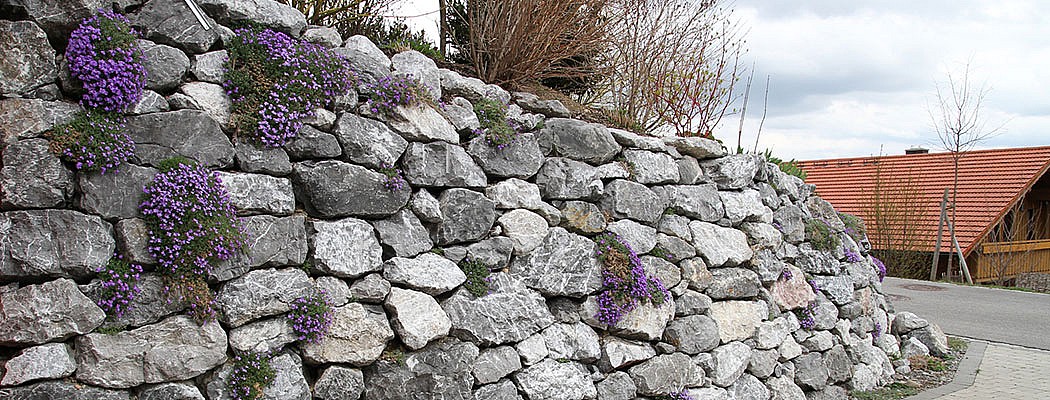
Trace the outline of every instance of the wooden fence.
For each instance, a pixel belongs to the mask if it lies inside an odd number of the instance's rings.
[[[1050,273],[1050,240],[1025,240],[1027,241],[1004,242],[992,242],[981,244],[980,252],[977,256],[975,266],[970,266],[974,281],[984,282],[1011,279],[1022,273],[1031,272]]]

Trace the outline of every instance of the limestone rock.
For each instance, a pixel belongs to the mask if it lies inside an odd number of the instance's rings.
[[[378,234],[382,244],[391,248],[397,257],[412,257],[429,250],[433,247],[429,234],[420,221],[410,210],[402,209],[401,211],[386,219],[371,222]]]
[[[386,300],[385,307],[390,314],[393,327],[404,344],[410,349],[415,350],[423,348],[428,342],[446,335],[451,327],[451,321],[434,298],[424,293],[392,287]]]
[[[198,3],[207,14],[225,25],[237,21],[251,22],[298,37],[306,25],[306,19],[303,14],[291,6],[276,1],[262,0],[203,0]]]
[[[389,125],[393,130],[408,140],[418,142],[429,142],[442,141],[448,143],[455,144],[459,142],[459,136],[454,126],[442,115],[438,111],[425,103],[413,106],[398,106],[391,111],[393,113],[380,115]]]
[[[311,126],[303,126],[297,135],[286,143],[283,148],[287,153],[290,159],[296,160],[313,159],[334,158],[343,155],[343,151],[340,143],[337,137],[332,134],[321,131]]]
[[[566,200],[589,199],[595,199],[603,193],[603,182],[597,177],[597,169],[584,163],[566,158],[548,158],[539,170],[536,176],[536,183],[539,187],[544,199],[561,199]]]
[[[79,105],[70,102],[48,101],[37,99],[8,98],[0,100],[0,144],[9,145],[20,139],[26,139],[40,137],[42,133],[56,126],[71,122],[82,109]],[[8,165],[5,161],[4,165]]]
[[[308,295],[312,289],[312,283],[306,273],[299,269],[290,268],[282,270],[270,269],[252,271],[223,285],[215,298],[220,320],[235,328],[253,320],[290,311],[290,303],[297,298]]]
[[[516,387],[510,380],[502,380],[497,383],[482,386],[475,390],[473,400],[523,400]]]
[[[747,186],[752,183],[760,167],[765,164],[762,155],[750,154],[738,154],[705,161],[700,163],[706,176],[717,184],[719,190],[738,190]]]
[[[283,316],[253,322],[230,330],[229,335],[229,344],[232,349],[238,352],[268,353],[275,354],[287,345],[294,342],[298,339],[287,318]]]
[[[261,266],[276,267],[303,264],[306,260],[308,246],[304,215],[296,215],[285,217],[276,217],[268,215],[259,215],[242,218],[245,229],[248,234],[247,243],[243,254],[237,254],[232,260],[221,263],[211,274],[214,278],[223,282],[241,275],[250,269]]]
[[[705,315],[693,315],[672,320],[665,329],[663,337],[666,342],[675,346],[678,351],[692,355],[712,350],[720,344],[720,339],[718,326],[715,320]]]
[[[4,368],[6,372],[0,381],[0,385],[7,386],[14,386],[41,379],[60,379],[72,375],[77,366],[68,346],[61,343],[51,343],[24,349],[5,363]]]
[[[40,344],[55,340],[63,340],[73,336],[90,332],[102,323],[105,317],[103,311],[79,291],[75,283],[68,279],[60,279],[37,285],[28,285],[19,289],[0,294],[0,344],[9,345],[25,345]]]
[[[755,376],[745,373],[740,378],[727,388],[727,392],[730,399],[768,399],[770,395],[769,389]]]
[[[494,201],[497,209],[509,209],[522,208],[532,210],[540,208],[542,201],[539,189],[537,185],[522,180],[517,178],[510,178],[490,186],[485,189],[486,197]]]
[[[625,316],[616,326],[616,335],[627,338],[654,341],[661,338],[668,323],[674,318],[675,310],[675,302],[669,298],[663,304],[655,305],[647,303],[640,305]],[[597,310],[586,309],[589,315],[595,315]],[[591,299],[584,305],[592,305]]]
[[[292,168],[288,154],[283,148],[262,148],[256,145],[240,139],[235,145],[235,158],[238,169],[244,172],[248,172],[259,173],[278,176],[285,176],[292,172]]]
[[[382,269],[382,249],[371,225],[364,221],[352,218],[346,218],[341,220],[331,221],[311,221],[310,228],[313,233],[311,243],[313,253],[314,267],[323,272],[342,277],[354,278],[370,272]]]
[[[432,236],[435,242],[440,245],[452,244],[478,240],[488,233],[495,220],[495,204],[480,193],[466,189],[453,188],[447,190],[440,195],[439,201],[442,220],[434,229]]]
[[[738,265],[751,259],[754,253],[747,242],[746,236],[743,232],[730,228],[726,228],[700,221],[693,221],[689,225],[693,235],[693,243],[699,254],[703,256],[709,266],[713,267]]]
[[[182,156],[195,161],[206,167],[226,167],[232,164],[235,151],[233,146],[216,121],[203,112],[194,110],[180,110],[171,112],[155,113],[129,117],[127,124],[129,134],[136,145],[136,154],[134,158],[141,164],[156,166],[162,161],[175,156]]]
[[[601,286],[601,266],[595,255],[595,244],[590,239],[570,233],[562,228],[554,227],[540,245],[530,253],[517,257],[511,265],[511,273],[521,278],[525,285],[549,296],[561,296],[580,297],[596,292]]]
[[[713,302],[708,313],[716,321],[722,343],[727,343],[738,340],[746,340],[754,335],[759,325],[768,315],[767,309],[762,302],[744,301],[732,301]]]
[[[708,371],[712,384],[722,387],[728,387],[741,377],[749,364],[752,353],[751,347],[741,342],[734,341],[723,345],[711,351],[712,359],[712,368]]]
[[[724,157],[727,153],[726,149],[717,141],[710,139],[695,137],[665,137],[664,143],[673,147],[681,153],[702,160],[706,159]]]
[[[363,366],[371,364],[379,358],[386,346],[387,342],[394,338],[394,333],[389,324],[387,317],[381,308],[366,306],[354,302],[333,309],[333,322],[327,335],[318,343],[308,343],[301,346],[303,359],[311,363],[345,363],[357,366]]]
[[[687,355],[680,353],[675,353],[668,355],[659,355],[641,364],[630,368],[629,373],[636,385],[639,394],[646,395],[664,395],[688,386],[693,380],[697,366]]]
[[[734,191],[722,191],[718,192],[725,210],[725,216],[734,226],[744,221],[761,221],[765,218],[771,218],[772,214],[770,210],[762,204],[759,195],[759,191],[749,189],[738,192]]]
[[[431,187],[484,187],[487,182],[485,173],[461,147],[444,142],[424,143],[412,143],[404,154],[404,167],[405,177],[412,185]]]
[[[483,137],[476,137],[469,142],[467,151],[474,159],[485,173],[495,177],[514,177],[526,179],[536,174],[545,161],[544,156],[536,137],[531,133],[523,133],[505,147],[501,149],[489,145]]]
[[[138,393],[138,400],[205,400],[204,396],[196,386],[186,383],[162,383],[154,385],[147,385]]]
[[[224,65],[228,58],[228,50],[219,50],[196,55],[194,58],[190,68],[190,72],[198,81],[219,84],[223,82],[225,70]]]
[[[367,303],[383,303],[391,288],[390,282],[382,278],[380,274],[376,273],[366,276],[354,282],[350,287],[350,294],[355,300]]]
[[[553,317],[539,294],[530,290],[516,278],[505,273],[492,274],[491,292],[481,297],[476,297],[464,288],[457,290],[452,297],[442,303],[442,307],[452,321],[452,334],[456,336],[484,346],[489,346],[521,341],[553,323]]]
[[[182,82],[190,67],[190,60],[184,52],[174,47],[156,43],[146,40],[138,40],[137,44],[143,53],[143,65],[147,71],[146,88],[161,93],[169,93],[177,88]]]
[[[8,399],[15,400],[59,399],[68,400],[130,400],[129,392],[125,391],[105,389],[64,381],[53,380],[17,387],[4,389]]]
[[[598,364],[600,368],[604,371],[619,369],[623,367],[633,365],[656,356],[656,353],[652,346],[645,342],[633,341],[612,336],[606,336],[602,338],[602,346],[601,357]]]
[[[472,371],[474,377],[478,384],[484,384],[496,382],[508,375],[521,369],[522,367],[518,353],[513,347],[507,346],[502,346],[483,350],[475,361]]]
[[[289,215],[295,210],[295,201],[290,180],[266,175],[254,174],[219,172],[219,177],[229,193],[231,203],[240,215],[250,215],[263,213],[277,215]]]
[[[513,249],[515,255],[524,255],[530,253],[543,243],[549,232],[547,221],[542,217],[530,211],[522,209],[516,209],[502,215],[498,220],[498,224],[503,230],[503,234],[513,240]]]
[[[598,360],[601,354],[598,335],[588,326],[580,321],[574,324],[559,323],[553,324],[542,331],[551,358],[573,360],[588,363],[592,363]]]
[[[645,223],[653,224],[658,221],[666,209],[667,201],[656,193],[645,186],[638,183],[624,180],[615,180],[607,185],[600,202],[601,209],[616,219],[622,219],[626,218]]]
[[[789,265],[785,271],[790,271],[790,278],[784,279],[779,279],[774,282],[770,291],[776,304],[779,306],[780,310],[785,311],[804,307],[814,301],[816,297],[810,285],[806,280],[804,275],[800,269]]]
[[[580,400],[593,398],[597,395],[597,391],[584,366],[573,361],[562,363],[551,359],[547,359],[540,363],[529,367],[514,375],[514,379],[521,391],[525,392],[529,400]]]
[[[571,115],[570,111],[559,100],[542,100],[534,94],[522,92],[511,93],[515,102],[524,109],[528,111],[545,115],[549,117],[564,118],[569,118]]]
[[[364,398],[370,400],[427,399],[435,400],[444,399],[471,399],[474,379],[470,372],[479,353],[478,347],[468,342],[462,342],[453,338],[445,338],[417,352],[406,354],[404,363],[383,362],[375,363],[365,371],[365,391]]]
[[[638,254],[645,254],[651,251],[656,245],[656,229],[645,225],[640,224],[631,220],[624,219],[607,224],[607,231],[614,233]],[[666,287],[672,287],[666,284],[670,282],[665,282]]]
[[[551,151],[555,155],[560,156],[594,165],[599,165],[612,159],[622,149],[604,126],[571,119],[559,118],[553,118],[546,121],[544,129],[538,134],[542,137],[548,138]]]
[[[361,396],[364,389],[364,379],[362,371],[355,369],[335,365],[324,370],[314,385],[314,397],[324,400],[358,400]]]
[[[940,328],[935,324],[930,324],[925,327],[914,330],[910,332],[909,336],[917,339],[927,347],[932,355],[943,358],[950,355],[950,349],[949,349],[946,336]]]
[[[302,201],[309,215],[321,218],[335,218],[349,216],[376,218],[386,217],[395,213],[407,204],[411,192],[407,189],[392,191],[384,186],[388,178],[384,175],[356,165],[332,160],[299,162],[293,165],[292,181],[297,191],[297,199]]]
[[[798,357],[793,361],[795,368],[795,383],[804,389],[817,390],[823,390],[827,385],[829,377],[829,371],[820,353],[809,353]]]
[[[669,201],[668,205],[679,215],[707,222],[716,222],[725,216],[725,210],[722,199],[715,185],[711,184],[704,184],[700,185],[686,185],[657,187],[653,190]]]
[[[348,161],[372,168],[388,167],[393,166],[405,151],[408,146],[408,142],[394,132],[382,122],[358,116],[352,113],[343,113],[339,117],[334,128],[333,133],[338,140]]]
[[[630,168],[633,180],[639,183],[646,185],[677,183],[680,179],[678,166],[673,157],[667,154],[641,150],[624,150],[623,155]]]
[[[6,49],[0,57],[0,95],[7,97],[17,96],[28,92],[38,87],[56,81],[58,77],[58,68],[55,61],[55,51],[48,42],[48,38],[43,30],[31,21],[12,21],[2,20],[0,24],[0,47]]]
[[[549,354],[549,350],[547,349],[545,339],[542,334],[536,333],[519,342],[514,346],[518,353],[524,365],[533,365],[545,359]]]
[[[0,172],[0,205],[3,209],[56,207],[64,205],[72,194],[74,189],[73,173],[66,168],[58,157],[49,151],[49,142],[44,139],[29,139],[14,141],[3,150]]]
[[[719,268],[712,271],[713,280],[711,284],[704,293],[715,300],[734,299],[745,299],[757,296],[761,287],[761,283],[757,274],[751,270],[740,268]]]

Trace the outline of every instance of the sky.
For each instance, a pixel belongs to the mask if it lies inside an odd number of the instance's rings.
[[[747,31],[748,52],[742,62],[755,73],[741,141],[746,150],[754,147],[762,112],[766,76],[770,79],[766,116],[758,140],[758,150],[770,149],[779,158],[801,160],[895,154],[916,146],[943,152],[928,110],[936,105],[936,85],[946,83],[947,73],[961,74],[969,62],[971,83],[989,88],[981,118],[988,129],[1000,127],[996,135],[978,144],[975,148],[1050,146],[1050,1],[1036,0],[883,0],[861,1],[823,0],[735,0],[733,14]],[[715,135],[731,149],[736,147],[740,115],[727,117]],[[404,0],[395,14],[417,15],[438,9],[436,0]],[[436,13],[409,20],[415,25],[436,33]]]

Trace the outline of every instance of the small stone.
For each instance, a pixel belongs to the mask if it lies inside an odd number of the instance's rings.
[[[350,287],[350,294],[354,300],[369,303],[382,303],[385,299],[391,288],[390,282],[382,278],[380,274],[376,273],[367,275],[364,277],[355,281]]]
[[[714,300],[735,299],[745,299],[757,296],[762,285],[757,274],[751,270],[740,268],[719,268],[712,271],[712,282],[705,292],[709,296]]]
[[[430,142],[441,141],[449,143],[459,143],[459,136],[455,128],[447,119],[431,106],[422,103],[414,106],[397,106],[388,114],[381,114],[380,118],[384,119],[393,130],[409,141],[424,142]]]
[[[537,333],[521,341],[514,346],[525,365],[532,365],[544,359],[549,355],[549,351],[546,346],[545,338],[542,334]]]
[[[631,170],[633,180],[639,183],[647,185],[677,183],[680,177],[677,164],[673,157],[665,153],[661,153],[639,150],[624,150],[623,155]]]
[[[829,375],[829,371],[820,353],[809,353],[798,357],[793,361],[795,368],[795,383],[804,389],[817,390],[822,390],[827,386]]]
[[[198,81],[219,84],[223,83],[225,72],[224,64],[228,58],[228,54],[227,50],[220,50],[196,55],[190,67],[190,72]]]
[[[14,386],[41,379],[60,379],[72,375],[76,368],[76,364],[68,346],[61,343],[50,343],[39,346],[24,349],[7,361],[4,367],[6,371],[0,384],[4,386]]]
[[[337,29],[332,27],[320,26],[307,26],[303,33],[302,39],[311,43],[322,45],[329,48],[335,48],[339,47],[344,43]]]
[[[547,221],[537,214],[527,210],[521,209],[516,209],[502,215],[498,220],[498,224],[503,230],[503,234],[514,241],[513,249],[515,255],[523,255],[528,254],[542,244],[549,231]]]
[[[673,147],[683,154],[691,156],[701,160],[707,159],[724,157],[727,153],[726,149],[717,141],[710,139],[695,137],[664,137],[664,143]]]
[[[694,315],[676,319],[670,322],[664,332],[663,338],[667,342],[675,346],[678,351],[688,354],[693,355],[712,350],[720,344],[719,329],[714,319],[704,315]]]
[[[446,336],[451,328],[451,321],[434,298],[424,293],[392,287],[386,300],[385,307],[391,316],[391,322],[395,331],[409,349],[416,350],[424,347],[432,340]]]
[[[360,398],[364,390],[364,378],[361,370],[334,365],[324,370],[314,385],[314,397],[324,400],[356,400]]]
[[[558,359],[566,359],[590,363],[597,361],[601,354],[598,335],[588,326],[581,322],[572,324],[558,323],[550,326],[542,331],[551,358]]]
[[[507,346],[502,346],[483,350],[475,361],[472,372],[475,379],[478,384],[486,384],[496,382],[502,378],[522,368],[518,353],[513,347]]]
[[[645,225],[640,224],[631,220],[624,219],[607,224],[607,230],[617,235],[638,254],[645,254],[651,251],[656,245],[656,229]]]
[[[607,224],[606,217],[595,204],[579,201],[568,201],[560,210],[566,221],[566,228],[578,233],[591,234],[600,233],[606,230]]]
[[[354,278],[373,271],[378,271],[382,269],[382,249],[371,225],[364,221],[352,218],[347,218],[342,220],[330,221],[311,221],[310,228],[313,233],[310,237],[313,250],[313,266],[320,271],[341,277]]]
[[[435,198],[425,189],[420,189],[412,195],[411,199],[408,206],[423,222],[434,223],[440,223],[443,219],[440,202]]]
[[[589,377],[583,365],[571,361],[563,363],[551,359],[547,359],[540,363],[529,367],[517,373],[513,377],[521,391],[525,392],[530,400],[580,400],[594,398],[598,393],[592,381]]]
[[[146,385],[138,394],[138,400],[205,400],[204,396],[197,387],[191,384],[183,383],[174,383],[170,382],[153,385]]]
[[[596,386],[599,400],[633,400],[637,394],[637,389],[632,378],[625,372],[619,371],[608,375],[604,380],[598,382]]]
[[[707,160],[700,163],[706,176],[717,184],[719,190],[738,190],[750,185],[753,181],[760,167],[765,164],[762,155],[750,154],[738,154],[723,157],[711,160]]]
[[[308,343],[301,346],[303,358],[312,363],[345,363],[357,366],[363,366],[371,364],[378,360],[389,341],[395,337],[389,323],[388,318],[381,308],[352,302],[342,307],[334,307],[333,312],[333,321],[326,336],[318,343]]]
[[[514,177],[526,179],[536,174],[544,162],[544,156],[537,139],[532,133],[523,133],[502,148],[490,145],[483,137],[476,137],[469,142],[467,151],[474,158],[485,173],[495,177]]]
[[[405,178],[413,185],[429,187],[484,187],[487,183],[486,175],[482,170],[461,147],[444,142],[424,143],[413,143],[408,147],[403,159]]]
[[[189,82],[179,87],[179,93],[185,96],[186,104],[181,105],[173,108],[182,109],[193,109],[202,111],[215,120],[222,126],[226,126],[230,123],[232,103],[224,88],[217,84],[202,82]]]
[[[475,400],[523,400],[516,387],[510,380],[502,380],[497,383],[482,386],[475,390],[473,398]]]

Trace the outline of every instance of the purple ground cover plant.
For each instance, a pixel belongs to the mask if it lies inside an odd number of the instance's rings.
[[[646,273],[638,256],[627,243],[614,233],[607,232],[599,235],[593,239],[596,244],[596,254],[603,267],[602,272],[603,288],[596,298],[599,308],[596,317],[603,324],[614,326],[627,314],[644,301],[656,305],[661,305],[671,296],[659,279]]]
[[[104,266],[100,266],[96,271],[101,282],[101,295],[95,303],[108,314],[119,318],[131,307],[131,301],[142,291],[137,285],[143,269],[140,265],[126,262],[120,254],[115,254]]]
[[[483,297],[491,292],[490,286],[492,282],[491,272],[488,266],[479,260],[470,257],[466,257],[458,264],[459,268],[463,271],[466,276],[466,280],[464,286],[468,291],[476,297]]]
[[[819,284],[813,279],[809,279],[807,280],[811,288],[814,293],[818,293],[820,289]]]
[[[512,126],[510,121],[507,117],[507,106],[499,101],[484,98],[474,103],[474,111],[479,120],[480,126],[472,132],[475,137],[483,137],[488,145],[501,150],[512,144],[520,135],[520,130]]]
[[[299,341],[309,343],[317,343],[326,335],[333,320],[333,311],[327,295],[324,290],[320,290],[313,294],[298,298],[291,302],[291,309],[287,316]]]
[[[322,46],[293,38],[283,33],[265,29],[259,30],[243,28],[235,31],[235,35],[228,47],[229,57],[225,65],[225,78],[223,85],[232,102],[231,112],[233,116],[231,123],[236,134],[242,135],[257,143],[269,148],[280,147],[296,136],[305,119],[317,108],[329,106],[334,99],[349,92],[356,80],[347,60]]]
[[[385,188],[393,192],[401,190],[407,186],[407,182],[404,178],[401,170],[391,165],[384,163],[380,163],[380,172],[386,176],[386,179],[384,183]]]
[[[394,75],[381,77],[374,83],[366,84],[365,92],[369,93],[369,99],[365,105],[374,114],[382,114],[389,115],[393,113],[398,106],[410,106],[419,104],[423,98],[423,90],[417,79],[409,75]]]
[[[879,259],[873,256],[871,258],[873,264],[875,265],[880,282],[882,282],[887,275],[888,271],[884,263]]]
[[[862,256],[856,251],[851,248],[845,247],[844,252],[846,258],[846,262],[853,263],[859,262],[863,260]]]
[[[234,355],[234,365],[229,377],[228,386],[230,398],[234,400],[253,400],[261,397],[266,387],[273,383],[276,373],[270,364],[270,355],[263,353],[247,353]]]
[[[159,262],[158,270],[168,279],[167,291],[172,298],[181,301],[188,301],[190,305],[190,315],[200,322],[214,320],[213,300],[205,280],[217,262],[232,258],[244,246],[244,236],[240,219],[236,216],[228,194],[217,173],[183,159],[171,159],[158,166],[160,171],[144,189],[144,199],[139,207],[149,228],[148,252]]]
[[[788,268],[784,268],[781,273],[780,275],[780,279],[786,281],[792,279],[793,275],[792,271]]]
[[[883,328],[881,324],[882,323],[876,322],[874,328],[872,332],[872,336],[873,340],[877,340],[882,334],[883,332]]]
[[[78,27],[71,34],[65,55],[71,75],[82,83],[85,91],[80,103],[86,107],[108,112],[122,112],[128,107],[138,102],[146,85],[146,70],[143,64],[143,53],[136,43],[137,33],[131,28],[128,20],[123,16],[107,10],[100,10],[98,14],[84,19]]]
[[[806,330],[813,330],[816,324],[815,320],[816,306],[816,302],[810,302],[807,306],[793,310],[800,323],[801,327]]]
[[[89,111],[79,113],[71,122],[56,127],[48,133],[51,151],[80,171],[98,171],[102,174],[109,172],[118,172],[118,167],[134,155],[135,144],[127,133],[124,116],[117,114]]]
[[[694,400],[688,393],[684,388],[682,390],[671,392],[665,395],[658,397],[658,399],[663,400]]]

